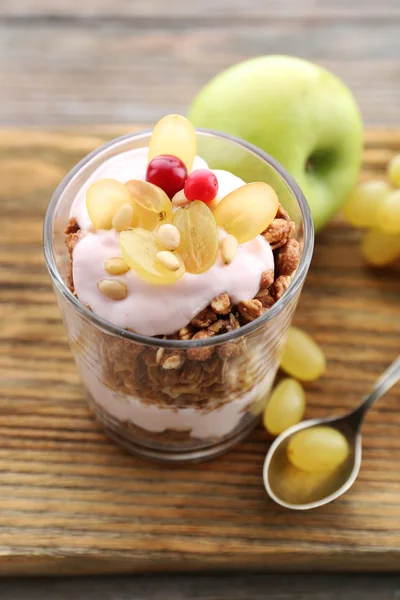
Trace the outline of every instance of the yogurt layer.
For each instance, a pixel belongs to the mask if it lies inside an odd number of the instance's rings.
[[[105,412],[116,420],[133,424],[147,431],[154,433],[161,433],[167,430],[182,431],[188,431],[193,438],[205,439],[222,437],[231,433],[239,424],[247,408],[251,404],[266,398],[271,387],[276,371],[276,366],[269,371],[259,383],[238,397],[234,397],[231,401],[212,411],[195,408],[179,408],[179,409],[160,407],[155,403],[145,403],[135,396],[122,394],[112,390],[103,383],[101,371],[94,367],[90,369],[84,361],[77,359],[78,366],[88,391]]]
[[[105,261],[111,257],[122,256],[118,243],[119,234],[114,230],[101,230],[95,233],[85,233],[75,246],[73,256],[73,277],[76,292],[80,301],[89,306],[96,314],[118,326],[148,336],[171,334],[186,326],[198,312],[208,305],[212,299],[226,291],[235,304],[242,300],[250,300],[258,293],[262,271],[273,269],[274,263],[272,251],[268,243],[260,236],[245,244],[240,245],[234,261],[229,265],[224,265],[220,257],[208,271],[198,274],[185,273],[177,282],[169,285],[157,285],[146,282],[131,270],[117,278],[127,286],[128,293],[126,298],[117,302],[106,297],[99,290],[97,285],[100,280],[110,277],[104,268]],[[220,229],[220,239],[227,235]]]
[[[146,282],[131,270],[117,278],[127,286],[128,293],[126,298],[117,302],[106,297],[98,290],[98,281],[110,277],[104,268],[105,260],[122,255],[119,246],[119,234],[114,229],[94,231],[86,207],[86,191],[93,182],[106,177],[111,177],[124,183],[131,179],[145,179],[147,164],[147,147],[122,153],[104,162],[82,187],[71,208],[70,216],[76,219],[82,231],[81,237],[73,249],[73,277],[76,294],[81,302],[90,306],[94,313],[117,326],[150,336],[171,334],[186,326],[198,312],[208,305],[214,297],[227,292],[235,304],[254,298],[258,291],[262,272],[275,269],[272,249],[261,235],[249,242],[239,245],[237,255],[231,264],[225,265],[220,257],[208,271],[200,274],[185,273],[181,279],[171,285],[157,285]],[[215,170],[219,185],[218,200],[243,185],[244,181],[227,171]],[[194,168],[207,168],[207,164],[199,157],[195,157]],[[227,235],[221,228],[219,234],[220,240]]]
[[[130,180],[145,180],[148,161],[148,147],[123,152],[105,161],[88,179],[83,185],[79,191],[72,205],[70,212],[70,218],[75,218],[82,230],[93,231],[93,227],[86,208],[86,194],[89,187],[95,182],[104,178],[112,178],[124,183]],[[200,157],[196,155],[193,165],[193,170],[204,168],[208,168],[206,162]],[[229,173],[236,181],[237,185],[233,189],[245,183],[242,180]],[[231,189],[226,192],[223,190],[227,189],[227,183],[224,183],[221,191],[226,195]],[[232,179],[231,187],[234,180]]]

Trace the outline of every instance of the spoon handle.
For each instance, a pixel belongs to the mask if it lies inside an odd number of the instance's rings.
[[[355,409],[351,415],[351,422],[354,428],[358,428],[367,413],[375,403],[380,398],[395,384],[400,380],[400,355],[394,361],[377,380],[371,393],[365,397],[359,407]]]

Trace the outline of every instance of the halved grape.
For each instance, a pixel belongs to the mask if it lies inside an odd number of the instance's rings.
[[[376,225],[384,232],[390,234],[400,234],[400,190],[394,190],[385,196],[378,207]]]
[[[264,413],[263,422],[266,429],[273,435],[278,435],[290,427],[300,422],[304,414],[305,408],[305,393],[300,383],[293,379],[287,378],[280,382],[273,391],[270,397]]]
[[[248,242],[264,231],[270,224],[274,218],[277,212],[279,203],[278,198],[272,187],[265,183],[261,182],[253,182],[240,187],[227,195],[219,202],[214,211],[214,215],[217,225],[221,226],[230,234],[236,237],[239,243]]]
[[[131,199],[134,205],[135,220],[134,225],[150,231],[154,230],[157,226],[171,221],[172,215],[172,205],[166,193],[157,186],[145,181],[137,180],[130,180],[125,185],[131,195]]]
[[[180,115],[172,114],[164,117],[155,125],[150,142],[148,158],[149,163],[154,158],[160,155],[172,155],[181,159],[190,173],[196,153],[196,135],[193,126],[188,119]]]
[[[139,228],[121,232],[120,237],[120,247],[125,261],[134,272],[142,278],[151,283],[158,284],[170,284],[176,281],[183,276],[185,269],[182,259],[179,254],[173,253],[179,262],[179,268],[173,271],[165,267],[157,258],[157,254],[164,250],[159,240],[155,234],[145,229]]]
[[[173,216],[173,223],[179,231],[180,235],[180,244],[178,250],[184,262],[187,271],[191,273],[201,273],[209,269],[216,261],[219,246],[217,226],[213,215],[209,208],[202,202],[198,201],[194,201],[186,208],[181,208],[177,209]]]
[[[390,185],[385,180],[370,180],[357,185],[352,192],[346,202],[343,208],[343,214],[348,222],[357,227],[363,228],[366,227],[374,227],[376,223],[378,207],[387,194],[390,192]]]
[[[311,337],[304,331],[296,327],[290,327],[289,330],[286,343],[283,354],[281,359],[280,368],[290,375],[302,381],[311,381],[317,379],[322,375],[326,367],[326,359],[321,349]]]
[[[112,229],[112,220],[117,211],[126,203],[131,203],[132,199],[128,189],[120,182],[114,179],[106,178],[98,181],[92,184],[87,191],[86,198],[86,205],[89,216],[95,229]]]
[[[291,463],[299,469],[312,472],[317,471],[332,470],[338,467],[345,462],[349,454],[349,445],[344,435],[335,428],[327,426],[315,426],[300,431],[292,436],[288,444],[287,455]]]

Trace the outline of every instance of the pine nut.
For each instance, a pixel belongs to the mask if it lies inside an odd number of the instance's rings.
[[[166,268],[171,271],[176,271],[179,269],[180,265],[179,261],[173,253],[169,251],[161,251],[156,254],[157,258],[162,265]]]
[[[164,354],[165,350],[165,348],[159,347],[156,354],[156,362],[158,366],[160,364]]]
[[[104,266],[105,270],[111,275],[120,275],[126,273],[130,268],[122,257],[114,257],[105,261]]]
[[[187,206],[189,202],[188,201],[184,193],[184,192],[183,188],[182,190],[178,191],[173,197],[171,201],[174,206],[178,207],[182,207]]]
[[[131,227],[134,213],[132,205],[128,203],[124,203],[118,210],[115,214],[112,220],[112,225],[115,230],[120,232],[127,229]]]
[[[230,264],[234,259],[236,255],[238,247],[238,241],[233,235],[229,235],[223,239],[221,245],[221,253],[224,264]]]
[[[107,297],[111,299],[116,301],[124,299],[127,295],[127,288],[125,284],[116,280],[104,279],[98,282],[98,288],[101,293]]]
[[[174,225],[170,224],[164,224],[159,227],[157,234],[160,241],[163,246],[168,250],[172,251],[178,248],[180,244],[180,233],[178,229]]]

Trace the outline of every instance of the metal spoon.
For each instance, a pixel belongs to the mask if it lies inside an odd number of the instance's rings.
[[[324,505],[336,499],[348,490],[354,483],[360,470],[362,450],[361,426],[365,416],[375,403],[379,399],[396,383],[400,380],[400,355],[394,361],[376,382],[372,392],[366,396],[357,408],[344,416],[309,420],[296,425],[283,432],[272,444],[267,454],[264,465],[263,474],[265,488],[270,497],[277,503],[287,508],[297,510],[308,510]],[[300,430],[317,426],[326,425],[339,429],[347,438],[350,449],[349,456],[345,463],[334,472],[324,473],[311,473],[294,468],[287,458],[287,446],[291,437]]]

